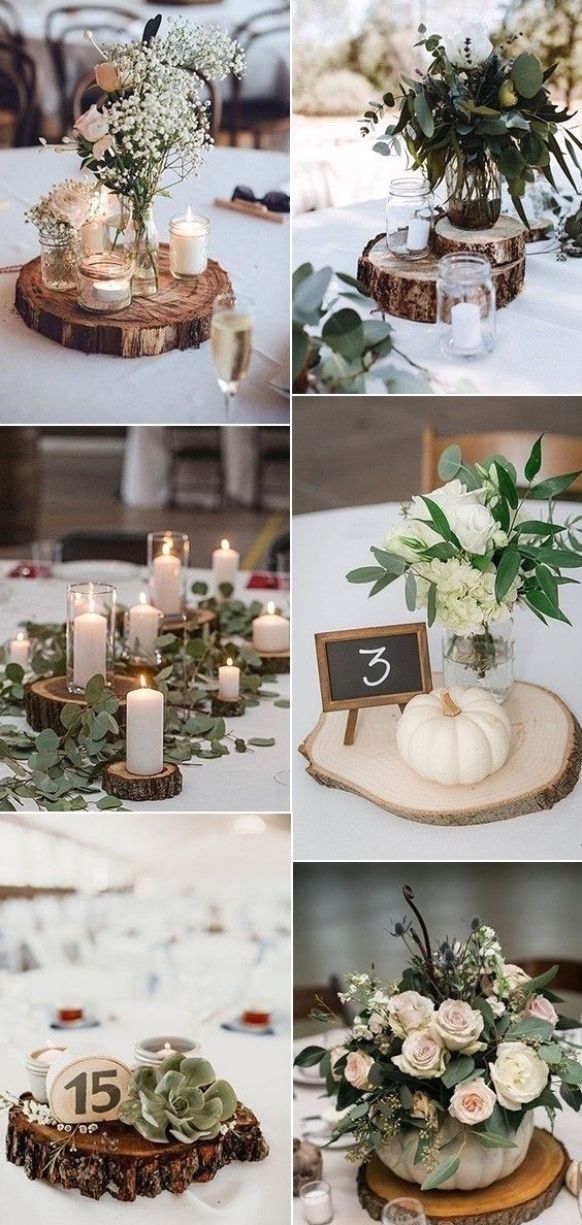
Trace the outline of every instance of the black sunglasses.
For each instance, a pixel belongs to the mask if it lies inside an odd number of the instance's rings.
[[[285,193],[278,191],[269,191],[261,198],[257,198],[252,188],[243,185],[235,187],[231,197],[233,201],[238,200],[263,205],[271,212],[285,213],[289,213],[290,209],[290,197]]]

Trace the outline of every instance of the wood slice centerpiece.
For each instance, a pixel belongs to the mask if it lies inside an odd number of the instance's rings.
[[[74,1144],[63,1145],[66,1136],[54,1126],[41,1125],[28,1119],[19,1106],[13,1106],[9,1112],[6,1145],[7,1161],[24,1168],[29,1180],[43,1179],[67,1190],[79,1190],[82,1196],[99,1200],[106,1192],[119,1201],[135,1201],[138,1196],[153,1198],[165,1190],[182,1195],[192,1183],[211,1181],[220,1169],[234,1161],[253,1162],[263,1160],[268,1154],[269,1148],[261,1132],[258,1121],[252,1112],[239,1103],[233,1119],[234,1127],[213,1140],[196,1142],[190,1145],[171,1140],[166,1144],[155,1144],[145,1139],[133,1128],[119,1122],[102,1123],[92,1135],[75,1130]]]
[[[42,283],[39,258],[28,263],[21,270],[16,287],[16,307],[27,326],[65,347],[92,354],[104,354],[128,358],[158,355],[176,349],[197,348],[209,338],[213,304],[218,294],[232,294],[232,287],[227,273],[215,260],[209,260],[207,270],[194,280],[177,280],[170,274],[168,245],[161,244],[159,261],[159,291],[155,296],[135,299],[126,309],[108,314],[88,312],[78,305],[76,291],[56,292],[48,290]]]
[[[218,627],[218,615],[216,611],[187,605],[183,613],[164,615],[162,626],[162,633],[171,633],[177,636],[202,637],[205,632],[211,632]]]
[[[428,1221],[438,1225],[445,1222],[455,1225],[520,1225],[535,1218],[552,1204],[563,1185],[569,1158],[562,1144],[546,1130],[535,1129],[529,1149],[524,1161],[513,1174],[486,1187],[470,1191],[421,1190],[417,1185],[400,1179],[376,1157],[360,1168],[358,1175],[358,1196],[361,1204],[373,1220],[379,1221],[384,1205],[395,1198],[411,1196],[420,1201]]]
[[[582,762],[582,730],[577,720],[559,697],[548,690],[531,684],[518,682],[503,705],[511,720],[512,736],[509,758],[502,768],[476,785],[450,786],[422,779],[401,759],[396,746],[396,729],[400,711],[394,706],[372,707],[359,712],[358,733],[353,746],[344,745],[345,711],[325,713],[300,748],[308,763],[308,773],[320,783],[359,795],[392,814],[426,824],[460,826],[493,822],[550,809],[573,790],[580,773]],[[437,675],[432,679],[436,688],[442,681]]]
[[[442,218],[435,227],[430,254],[414,262],[392,254],[386,246],[386,234],[379,234],[366,245],[358,263],[357,275],[369,294],[387,314],[418,322],[435,323],[437,318],[437,283],[439,258],[447,254],[457,254],[463,251],[486,256],[491,264],[498,309],[508,305],[519,293],[523,287],[525,272],[525,229],[519,222],[510,217],[502,216],[493,228],[482,231],[464,231],[453,227],[447,218]]]
[[[105,792],[122,800],[141,802],[162,801],[176,797],[182,792],[183,779],[180,769],[175,763],[164,763],[163,769],[158,774],[145,776],[130,773],[125,762],[106,763],[102,775],[102,787]]]
[[[25,711],[27,722],[36,733],[49,728],[62,736],[65,730],[61,721],[61,713],[65,704],[72,703],[85,708],[87,704],[85,698],[79,695],[69,693],[66,677],[61,676],[34,681],[27,685],[25,691]],[[116,718],[121,729],[126,726],[126,704],[128,692],[136,688],[135,677],[116,674],[113,679],[112,687],[120,703]]]

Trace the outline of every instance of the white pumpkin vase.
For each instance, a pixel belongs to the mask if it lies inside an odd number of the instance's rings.
[[[511,739],[511,724],[505,709],[484,689],[475,687],[467,688],[452,686],[415,696],[407,705],[397,725],[396,739],[398,751],[405,762],[421,777],[448,786],[477,784],[503,766],[509,755]]]
[[[533,1110],[526,1114],[513,1138],[515,1148],[486,1148],[473,1133],[472,1129],[449,1118],[444,1121],[439,1130],[438,1139],[441,1160],[448,1156],[454,1156],[463,1143],[459,1167],[453,1176],[438,1186],[435,1190],[472,1190],[489,1186],[513,1173],[525,1159],[533,1133],[534,1125]],[[377,1152],[381,1160],[398,1178],[420,1185],[427,1176],[426,1167],[419,1163],[415,1165],[414,1158],[418,1144],[418,1135],[415,1131],[401,1137],[394,1137]]]

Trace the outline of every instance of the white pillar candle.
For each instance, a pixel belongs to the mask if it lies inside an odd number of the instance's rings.
[[[160,610],[148,603],[143,592],[140,596],[140,603],[131,607],[128,614],[128,625],[127,648],[131,654],[149,658],[154,655],[156,640],[159,632],[160,618]]]
[[[235,550],[231,548],[227,539],[223,539],[219,549],[214,550],[213,555],[213,571],[215,583],[217,588],[224,583],[235,585],[237,580],[240,558],[240,554]]]
[[[141,677],[141,688],[130,691],[127,696],[127,728],[126,761],[128,771],[134,775],[151,776],[160,773],[163,768],[164,698],[160,692],[146,687],[145,678]]]
[[[189,206],[186,216],[172,218],[170,225],[170,264],[172,273],[177,277],[199,276],[207,269],[208,232],[209,228],[207,219],[194,216]]]
[[[183,601],[182,596],[182,563],[180,558],[171,552],[171,541],[163,541],[162,552],[153,558],[152,597],[155,605],[164,615],[173,614],[181,610]]]
[[[8,662],[17,663],[24,667],[26,667],[30,661],[32,649],[31,641],[20,631],[16,638],[10,641],[8,655]]]
[[[80,236],[83,255],[100,254],[104,252],[104,231],[103,218],[88,221],[83,224],[80,230]]]
[[[258,651],[266,654],[288,650],[290,637],[289,622],[285,617],[275,613],[275,605],[270,602],[267,606],[267,612],[252,621],[253,644]]]
[[[411,251],[421,251],[425,249],[428,242],[430,231],[430,223],[428,219],[420,217],[414,217],[409,223],[407,232],[406,245],[407,249]]]
[[[453,347],[462,352],[469,353],[478,351],[482,344],[480,310],[478,303],[468,302],[458,302],[452,307],[451,314]]]
[[[88,611],[76,616],[73,623],[73,684],[84,689],[90,679],[97,674],[106,675],[107,647],[107,634],[108,626],[106,617],[93,611],[94,602],[89,596]]]
[[[218,672],[219,685],[218,694],[219,700],[230,702],[238,701],[240,694],[240,671],[239,667],[233,665],[232,660],[228,659],[226,665],[220,666]]]

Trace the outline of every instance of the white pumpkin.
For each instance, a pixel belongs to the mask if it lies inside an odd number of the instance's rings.
[[[455,1174],[434,1191],[471,1190],[488,1186],[513,1173],[524,1161],[532,1138],[534,1126],[533,1111],[528,1111],[516,1132],[511,1138],[515,1147],[507,1148],[486,1148],[472,1132],[471,1126],[460,1126],[446,1115],[437,1135],[437,1144],[451,1156],[461,1149],[461,1162]],[[416,1131],[389,1140],[378,1152],[381,1161],[399,1177],[406,1181],[421,1184],[427,1176],[427,1168],[414,1160],[418,1144],[418,1135]]]
[[[511,737],[511,725],[506,711],[485,689],[452,687],[435,689],[429,694],[420,694],[410,700],[397,724],[397,747],[404,760],[420,777],[446,785],[476,784],[503,766],[509,754]]]

